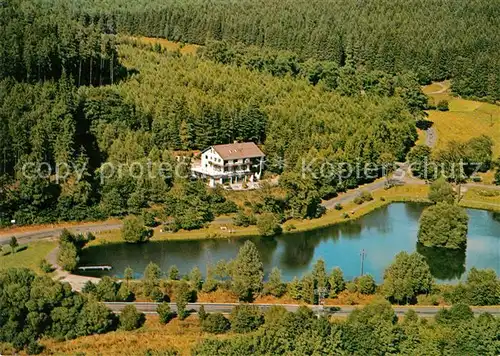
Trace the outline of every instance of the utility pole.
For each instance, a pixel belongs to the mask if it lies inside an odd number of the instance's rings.
[[[361,276],[363,276],[364,272],[364,260],[366,256],[366,253],[364,249],[363,248],[360,254],[361,258]]]

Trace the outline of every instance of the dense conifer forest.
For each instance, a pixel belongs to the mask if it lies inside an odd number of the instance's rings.
[[[169,231],[199,229],[219,215],[235,213],[235,226],[256,225],[261,236],[278,234],[285,219],[317,218],[325,211],[320,201],[384,175],[383,167],[396,161],[443,162],[445,173],[455,173],[457,162],[476,163],[481,173],[493,167],[493,140],[483,135],[464,142],[451,142],[447,148],[433,152],[429,146],[416,145],[418,124],[425,122],[425,110],[431,108],[420,85],[450,78],[454,94],[497,103],[500,99],[500,9],[499,2],[447,0],[151,0],[0,0],[0,226],[36,224],[76,220],[94,220],[136,214],[126,219],[121,237],[129,243],[148,241],[159,219]],[[474,305],[498,305],[498,280],[494,272],[472,269],[465,284],[449,288],[452,308],[440,311],[431,323],[411,312],[399,323],[388,302],[379,302],[354,312],[344,321],[330,322],[302,306],[295,314],[273,307],[265,316],[249,305],[237,306],[229,322],[222,314],[199,313],[201,329],[212,333],[257,331],[251,334],[199,343],[193,351],[193,355],[289,354],[498,354],[500,323],[488,313],[476,318],[464,302]],[[96,300],[132,300],[129,283],[133,273],[128,269],[125,285],[104,277],[98,285],[87,284],[82,294],[71,291],[69,286],[24,269],[11,269],[0,273],[0,340],[33,354],[42,351],[39,338],[69,339],[117,329],[133,330],[145,320],[131,305],[117,318]],[[320,260],[311,274],[284,285],[276,268],[264,285],[262,264],[254,247],[248,245],[232,265],[231,279],[202,278],[199,269],[180,282],[176,267],[169,270],[169,279],[182,286],[175,291],[179,319],[183,319],[190,289],[213,291],[224,284],[237,293],[240,301],[250,301],[262,290],[265,295],[282,296],[286,288],[294,300],[317,304],[317,287],[328,287],[331,296],[349,288],[367,295],[375,293],[376,284],[369,274],[346,284],[338,268],[328,277]],[[266,184],[257,192],[259,201],[246,201],[239,207],[220,186],[210,190],[202,181],[188,179],[193,151],[232,141],[254,141],[267,154],[266,172],[280,174],[278,196]],[[401,253],[384,275],[383,297],[397,303],[428,297],[434,283],[423,257]],[[463,248],[468,219],[454,203],[453,188],[438,180],[430,197],[444,213],[436,217],[431,206],[426,223],[431,226],[456,214],[460,234],[439,242],[436,234],[421,232],[420,251],[436,245],[453,249]],[[62,233],[57,263],[70,272],[77,267],[80,250],[93,237]],[[141,284],[145,297],[164,302],[159,267],[150,263]],[[187,55],[139,40],[138,35],[202,45],[197,53]],[[163,324],[174,316],[164,303],[158,309]],[[345,175],[344,165],[373,168]],[[366,191],[357,198],[362,203],[374,198]],[[10,244],[12,256],[19,244],[13,236]],[[449,179],[458,185],[465,177],[456,175]],[[416,176],[423,177],[420,167],[412,167]],[[399,278],[408,271],[421,275]]]
[[[154,37],[165,37],[171,40],[202,44],[210,40],[220,40],[294,51],[301,56],[331,61],[340,66],[350,64],[356,67],[363,66],[369,70],[378,69],[393,74],[409,70],[416,73],[421,83],[454,77],[453,89],[461,95],[485,97],[495,100],[500,99],[500,35],[497,22],[500,15],[500,8],[497,3],[481,0],[464,2],[455,0],[436,1],[430,0],[370,0],[366,1],[326,0],[260,0],[222,1],[190,0],[186,1],[172,0],[140,1],[131,2],[120,0],[73,0],[72,7],[76,17],[95,24],[99,23],[107,30]]]
[[[200,0],[126,3],[119,1],[76,1],[72,2],[7,0],[0,9],[0,221],[3,225],[13,219],[20,224],[101,218],[139,212],[152,203],[163,203],[185,189],[170,190],[177,183],[173,176],[143,175],[137,180],[133,169],[155,168],[163,162],[174,166],[176,150],[200,150],[210,145],[238,140],[259,142],[267,155],[267,171],[282,174],[287,196],[296,196],[300,190],[305,198],[291,211],[306,211],[301,217],[318,215],[313,205],[325,198],[369,180],[364,171],[345,180],[341,164],[373,164],[377,173],[385,161],[403,161],[417,138],[415,121],[421,119],[428,104],[419,84],[451,77],[457,93],[498,99],[498,32],[491,22],[498,11],[493,4],[462,4],[454,1],[410,7],[406,2],[337,2],[317,0],[312,3],[271,1],[205,2]],[[156,36],[204,45],[196,55],[183,55],[137,41],[121,34]],[[105,171],[107,162],[128,166],[121,174]],[[302,172],[305,160],[310,176],[305,179],[293,174]],[[321,165],[325,160],[333,164],[324,175]]]

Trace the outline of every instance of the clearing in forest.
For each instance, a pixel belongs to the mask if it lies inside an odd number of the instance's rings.
[[[493,148],[494,158],[500,157],[500,106],[487,103],[450,96],[449,85],[448,81],[442,83],[434,83],[423,88],[424,93],[428,95],[431,103],[436,104],[443,99],[449,101],[449,111],[429,110],[428,120],[432,121],[437,134],[437,143],[435,148],[438,150],[446,147],[449,142],[454,140],[463,142],[483,134],[492,138],[495,144]],[[443,87],[447,89],[441,93]]]
[[[183,44],[185,43],[171,41],[167,39],[162,38],[142,37],[126,36],[124,37],[130,40],[135,40],[145,44],[156,45],[158,42],[161,46],[169,51],[174,51],[179,50],[183,54],[196,54],[197,49],[201,46],[193,44]]]

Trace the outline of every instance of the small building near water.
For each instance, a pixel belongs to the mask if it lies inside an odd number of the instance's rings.
[[[197,164],[193,164],[191,170],[194,175],[201,178],[209,178],[209,186],[213,187],[217,184],[222,184],[227,183],[232,184],[242,182],[254,182],[260,179],[263,172],[265,155],[254,142],[236,143],[230,144],[212,145],[201,152],[201,161]]]

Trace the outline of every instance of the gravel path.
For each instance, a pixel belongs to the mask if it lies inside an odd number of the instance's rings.
[[[437,132],[435,128],[431,126],[425,131],[426,133],[426,140],[425,144],[429,147],[432,148],[436,145],[437,141]]]
[[[80,291],[83,287],[87,281],[91,281],[95,283],[99,282],[100,278],[83,276],[79,275],[75,275],[63,270],[57,263],[57,256],[59,251],[59,247],[55,247],[47,256],[47,260],[55,269],[55,274],[54,279],[62,282],[66,282],[70,284],[73,290]]]

